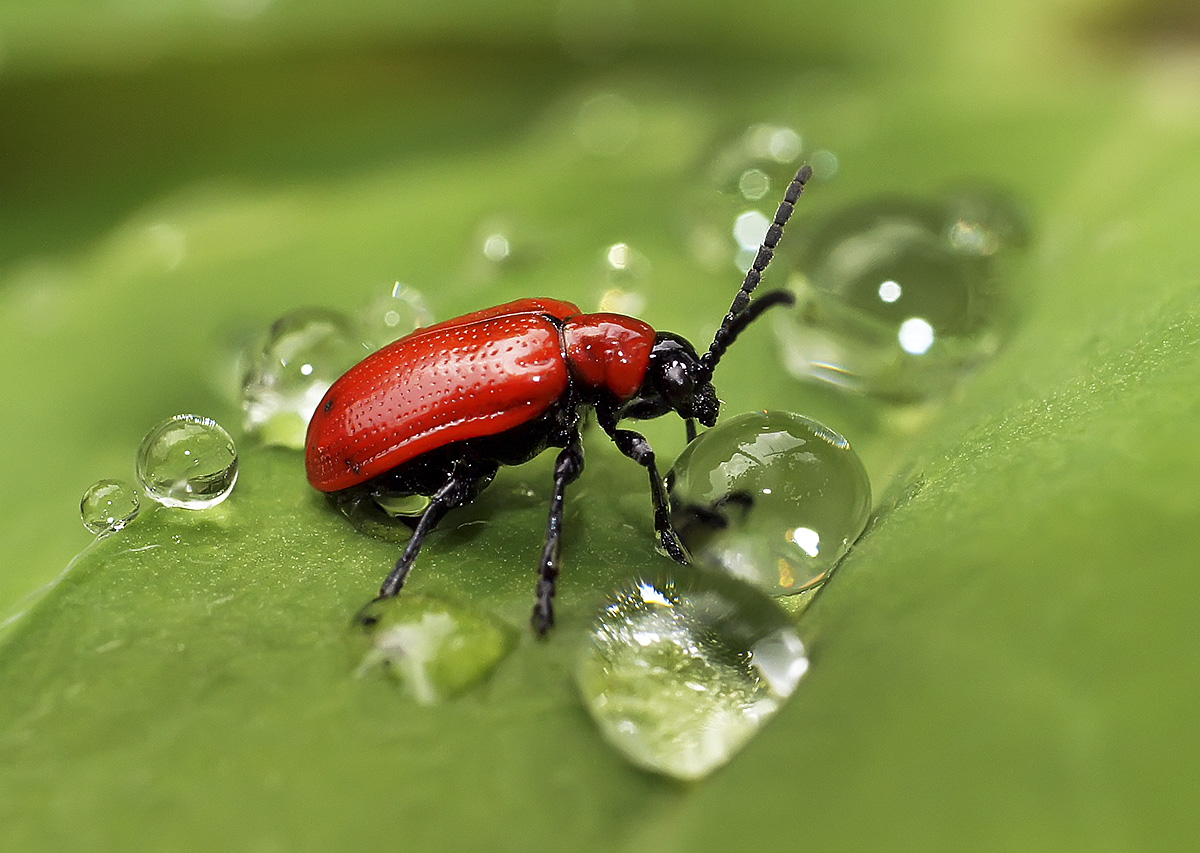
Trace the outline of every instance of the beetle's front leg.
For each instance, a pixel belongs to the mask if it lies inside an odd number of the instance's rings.
[[[654,526],[662,547],[672,559],[682,564],[687,564],[691,562],[686,550],[672,526],[669,511],[669,498],[662,478],[657,469],[654,452],[645,437],[638,433],[630,430],[614,429],[610,434],[614,442],[622,453],[647,469],[654,512]]]

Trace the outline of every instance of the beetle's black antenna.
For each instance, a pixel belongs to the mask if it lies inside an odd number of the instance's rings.
[[[727,349],[747,323],[754,319],[762,311],[756,311],[739,322],[740,318],[747,312],[751,295],[760,282],[763,273],[771,261],[786,224],[792,213],[795,205],[812,175],[812,168],[805,163],[799,170],[787,188],[784,197],[777,210],[775,217],[737,294],[709,349],[700,359],[707,380],[711,378],[716,366]],[[786,301],[777,299],[763,306],[763,308]]]

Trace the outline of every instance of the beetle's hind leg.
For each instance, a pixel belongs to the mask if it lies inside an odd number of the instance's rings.
[[[491,481],[499,467],[497,463],[465,459],[459,459],[451,467],[448,479],[430,498],[430,503],[418,520],[403,553],[381,587],[378,599],[393,597],[399,593],[405,582],[426,537],[449,511],[472,501]]]
[[[560,560],[565,488],[577,479],[583,469],[584,459],[579,432],[575,429],[565,448],[558,454],[554,471],[554,483],[544,548],[541,560],[536,602],[531,621],[536,634],[543,637],[554,623],[553,599],[556,591],[556,583],[560,570]]]

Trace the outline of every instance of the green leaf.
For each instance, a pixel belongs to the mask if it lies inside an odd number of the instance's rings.
[[[1195,626],[1200,338],[1200,117],[1193,40],[1167,51],[1131,23],[1116,43],[1096,37],[1102,10],[1082,4],[872,4],[822,16],[780,3],[753,15],[722,3],[677,19],[655,9],[607,65],[589,65],[563,48],[547,7],[513,12],[505,38],[480,35],[503,10],[441,4],[402,15],[383,6],[337,19],[296,3],[240,25],[180,3],[160,21],[162,61],[121,58],[153,28],[114,21],[83,51],[89,17],[65,1],[11,4],[0,16],[7,76],[1,77],[0,368],[9,412],[0,423],[6,477],[0,510],[0,847],[15,849],[647,848],[1164,848],[1194,843],[1200,635]],[[753,121],[783,121],[838,158],[839,172],[807,192],[796,219],[823,217],[850,201],[901,192],[927,198],[968,177],[994,183],[1028,204],[1034,242],[1011,279],[1027,308],[1012,343],[920,427],[786,380],[765,331],[746,333],[717,376],[727,410],[792,409],[824,420],[860,447],[882,500],[873,525],[799,621],[813,664],[792,701],[725,770],[687,787],[635,770],[607,748],[582,709],[571,677],[578,645],[596,605],[626,577],[656,568],[644,475],[595,434],[587,436],[587,470],[569,493],[558,630],[540,643],[526,629],[544,527],[552,458],[511,470],[428,541],[410,588],[509,624],[520,638],[488,681],[445,703],[423,707],[381,672],[358,673],[362,650],[350,624],[397,556],[398,543],[357,531],[306,484],[300,454],[239,441],[243,470],[231,499],[208,513],[158,508],[91,546],[75,512],[79,494],[99,477],[130,477],[141,434],[177,411],[214,416],[237,434],[235,351],[282,312],[314,303],[351,311],[399,278],[425,292],[439,318],[524,295],[555,295],[594,307],[605,285],[602,250],[624,240],[649,259],[645,319],[704,341],[737,288],[737,271],[708,271],[689,260],[685,234],[711,201],[700,178],[718,147]],[[618,156],[590,155],[575,135],[580,104],[611,91],[633,106],[637,129]],[[504,220],[521,259],[497,270],[476,258],[477,229]],[[683,447],[678,422],[647,426],[664,460]]]

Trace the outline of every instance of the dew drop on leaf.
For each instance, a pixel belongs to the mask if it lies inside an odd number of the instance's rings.
[[[782,246],[796,268],[788,284],[797,298],[796,310],[776,313],[774,320],[788,370],[798,377],[897,402],[915,402],[944,396],[960,378],[996,354],[1010,331],[1017,300],[997,265],[997,257],[1025,240],[1019,220],[1010,203],[970,195],[937,202],[907,200],[870,202],[846,209],[814,228],[798,228]]]
[[[400,596],[374,601],[358,614],[357,621],[365,648],[357,671],[360,676],[379,669],[394,679],[420,704],[435,704],[459,694],[488,677],[515,646],[517,633],[513,628],[484,614],[447,600],[425,595],[406,593]]]
[[[673,525],[694,559],[701,565],[742,578],[774,596],[799,593],[821,583],[865,528],[871,506],[871,489],[865,468],[845,437],[815,421],[792,413],[768,411],[744,413],[700,434],[682,453],[667,476]]]
[[[238,473],[238,458],[234,442],[227,432],[213,419],[182,413],[164,421],[146,434],[138,453],[136,467],[139,482],[150,497],[167,506],[199,510],[215,506],[227,498],[235,485]]]
[[[244,428],[247,433],[256,434],[264,443],[295,448],[303,447],[308,422],[324,394],[336,379],[368,353],[360,332],[350,319],[338,312],[321,308],[299,309],[283,316],[272,325],[264,343],[251,357],[242,383],[241,398]]]
[[[100,535],[121,530],[136,517],[140,509],[140,505],[136,489],[125,481],[106,479],[95,483],[86,490],[81,500],[81,515],[85,527],[94,534]]]
[[[784,612],[767,596],[739,580],[691,566],[636,580],[613,595],[591,628],[575,674],[586,707],[605,739],[633,764],[679,779],[700,779],[730,760],[761,728],[793,692],[808,666],[805,648]]]

